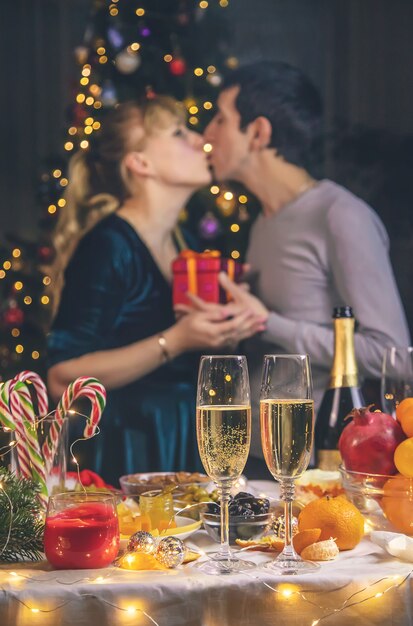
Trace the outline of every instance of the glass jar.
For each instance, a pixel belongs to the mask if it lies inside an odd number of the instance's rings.
[[[152,490],[141,494],[139,498],[140,511],[142,518],[149,517],[152,529],[165,530],[166,528],[175,526],[174,521],[174,506],[171,492],[159,490]]]

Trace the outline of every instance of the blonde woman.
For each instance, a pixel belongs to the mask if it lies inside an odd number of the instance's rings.
[[[229,319],[224,308],[212,307],[204,311],[191,311],[177,321],[172,308],[171,287],[171,263],[179,250],[175,234],[179,213],[193,192],[211,181],[200,135],[187,129],[180,105],[170,98],[160,97],[140,104],[126,103],[114,109],[104,122],[99,139],[93,150],[81,152],[72,158],[66,206],[55,234],[56,249],[55,284],[60,289],[63,270],[68,261],[58,310],[48,340],[49,361],[48,382],[51,395],[57,399],[69,382],[80,375],[96,376],[108,389],[108,403],[103,416],[101,432],[90,444],[89,457],[81,462],[113,482],[122,474],[141,471],[195,470],[200,468],[195,437],[195,379],[198,363],[197,351],[217,351],[263,329],[262,319],[246,310]],[[82,445],[77,455],[82,456]]]

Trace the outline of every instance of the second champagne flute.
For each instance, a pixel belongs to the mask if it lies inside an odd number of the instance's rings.
[[[269,470],[273,476],[281,485],[281,497],[284,501],[285,515],[285,545],[281,554],[267,566],[281,574],[299,574],[313,571],[319,567],[317,564],[302,560],[294,549],[292,541],[292,505],[295,489],[294,480],[302,475],[307,468],[311,455],[314,431],[314,402],[312,398],[312,384],[309,360],[308,355],[266,355],[264,358],[260,402],[261,441],[265,460]]]
[[[239,559],[231,552],[229,545],[229,506],[230,492],[232,487],[241,474],[245,466],[249,452],[251,433],[251,412],[249,379],[246,358],[242,356],[202,356],[200,363],[197,394],[197,439],[201,459],[206,472],[216,485],[220,494],[221,514],[221,543],[220,552],[210,555],[211,559],[198,565],[204,572],[212,574],[227,574],[246,570],[255,566],[252,562]]]

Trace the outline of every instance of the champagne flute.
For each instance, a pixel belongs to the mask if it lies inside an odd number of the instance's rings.
[[[267,466],[273,476],[281,485],[281,497],[284,502],[285,520],[285,545],[281,554],[267,566],[281,574],[289,575],[310,572],[319,568],[317,564],[301,559],[294,549],[292,541],[292,503],[294,499],[295,487],[294,480],[303,474],[310,462],[314,433],[314,402],[312,398],[312,384],[309,357],[305,355],[265,355],[264,360],[260,400],[260,416],[262,448]]]
[[[230,490],[242,473],[249,453],[251,433],[251,410],[249,380],[246,358],[242,356],[202,356],[200,362],[197,393],[197,439],[201,459],[206,472],[216,485],[220,495],[221,535],[220,551],[210,556],[209,560],[198,565],[204,572],[212,574],[227,574],[246,570],[255,566],[252,562],[238,559],[229,548],[229,510]]]
[[[402,347],[390,346],[385,349],[383,357],[381,384],[381,390],[383,410],[394,417],[396,417],[396,409],[402,400],[408,397],[413,397],[413,347]]]

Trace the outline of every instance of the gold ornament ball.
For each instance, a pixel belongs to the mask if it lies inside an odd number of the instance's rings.
[[[164,537],[159,543],[156,550],[156,558],[160,563],[169,568],[174,568],[182,564],[185,554],[185,547],[183,543],[179,538],[173,537]]]

